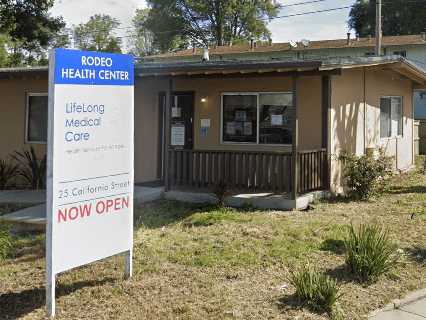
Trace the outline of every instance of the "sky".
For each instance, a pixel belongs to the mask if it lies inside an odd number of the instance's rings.
[[[292,17],[275,19],[268,25],[272,33],[272,38],[274,42],[286,42],[291,40],[298,41],[302,39],[315,40],[341,38],[345,38],[348,31],[347,22],[349,9]],[[90,16],[98,13],[111,15],[119,20],[122,28],[130,27],[132,18],[136,9],[146,7],[145,0],[56,0],[54,6],[50,12],[54,15],[62,15],[69,27],[87,21]],[[308,0],[282,0],[278,3],[289,6],[283,8],[279,15],[282,16],[341,7],[349,6],[353,4],[356,0],[325,0],[321,2],[294,6],[287,5],[310,1]],[[128,33],[127,29],[117,30],[117,35],[124,36]]]

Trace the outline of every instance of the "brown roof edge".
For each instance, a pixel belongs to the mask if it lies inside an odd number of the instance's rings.
[[[321,68],[322,62],[317,60],[311,61],[261,61],[253,60],[251,61],[222,61],[200,62],[189,62],[167,63],[152,63],[142,64],[136,67],[136,72],[141,75],[162,73],[169,74],[176,72],[193,72],[200,71],[219,72],[233,69],[242,70],[275,69],[302,68]]]

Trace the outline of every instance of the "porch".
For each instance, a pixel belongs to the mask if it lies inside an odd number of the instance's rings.
[[[240,193],[244,192],[253,193],[263,192],[286,195],[290,199],[294,199],[298,195],[314,191],[324,190],[328,189],[328,158],[326,149],[322,149],[297,152],[297,156],[293,157],[293,153],[279,152],[227,151],[221,150],[210,150],[206,151],[169,149],[168,156],[168,177],[166,181],[166,190],[178,190],[211,192],[218,188],[223,188],[234,193]]]
[[[158,122],[164,126],[159,143],[162,147],[158,159],[163,159],[159,176],[165,182],[166,198],[211,202],[215,191],[225,189],[232,205],[269,199],[271,203],[286,202],[285,205],[272,205],[278,208],[296,208],[298,198],[306,205],[324,191],[330,191],[330,176],[329,121],[331,105],[331,76],[340,74],[340,70],[320,71],[316,63],[286,63],[281,68],[265,70],[250,66],[249,70],[228,70],[206,71],[210,66],[202,63],[200,71],[155,70],[155,75],[145,70],[140,76],[160,83],[160,107],[165,117]],[[193,108],[193,118],[185,120],[183,115],[191,114]],[[186,109],[184,105],[192,102],[191,107]],[[178,128],[181,136],[174,137]]]

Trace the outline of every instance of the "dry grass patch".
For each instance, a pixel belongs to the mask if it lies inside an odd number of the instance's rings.
[[[313,312],[301,305],[295,297],[295,290],[289,283],[291,271],[309,263],[338,282],[341,295],[340,305],[345,314],[345,319],[362,319],[369,312],[412,290],[426,287],[426,215],[422,214],[426,197],[426,175],[417,172],[395,178],[388,192],[377,199],[366,202],[339,201],[318,203],[311,212],[274,212],[234,210],[214,207],[194,206],[164,201],[151,204],[137,209],[135,235],[134,278],[123,282],[123,258],[117,257],[68,272],[58,277],[57,319],[313,319],[328,319],[328,314]],[[44,268],[42,235],[27,235],[15,239],[19,253],[0,263],[0,307],[2,319],[44,319]],[[372,285],[361,284],[353,279],[346,266],[342,243],[349,224],[371,223],[388,227],[391,241],[401,250],[398,261],[389,272]]]

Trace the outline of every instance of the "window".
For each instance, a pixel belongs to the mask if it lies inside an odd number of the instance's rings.
[[[395,51],[394,50],[393,55],[401,56],[402,57],[406,57],[406,51],[404,50],[400,51]]]
[[[47,142],[47,138],[48,112],[48,98],[47,94],[35,94],[31,93],[27,95],[27,118],[26,137],[26,141],[30,143],[43,143]]]
[[[426,119],[426,91],[419,90],[415,90],[417,91],[414,91],[414,118],[417,119]]]
[[[403,114],[402,97],[382,97],[380,101],[380,134],[381,138],[384,138],[400,136],[403,134]]]
[[[236,142],[257,143],[257,95],[253,94],[249,94],[229,95],[227,94],[223,96],[223,142]]]
[[[259,142],[263,144],[292,144],[292,124],[294,120],[295,110],[294,106],[292,104],[292,94],[270,93],[272,94],[260,94],[259,99],[260,116],[259,127],[260,127],[259,134]]]
[[[367,52],[366,51],[364,55],[367,57],[370,57],[375,56],[375,52],[371,51]]]
[[[222,142],[250,143],[271,144],[292,144],[292,124],[294,119],[295,111],[292,101],[292,93],[227,93],[222,95]]]

